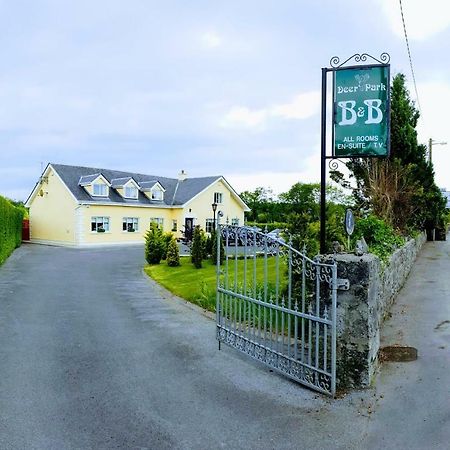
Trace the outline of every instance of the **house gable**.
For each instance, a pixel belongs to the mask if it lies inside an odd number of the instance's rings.
[[[118,178],[111,180],[111,185],[123,198],[127,199],[131,199],[138,200],[138,193],[140,188],[138,183],[134,179],[133,177],[125,177],[121,178]]]
[[[164,194],[167,190],[157,181],[151,180],[153,181],[146,181],[140,183],[140,188],[143,193],[152,201],[157,201],[162,202],[164,199]]]
[[[184,204],[184,206],[188,206],[199,197],[203,195],[214,186],[218,186],[222,183],[223,186],[230,194],[238,204],[240,204],[244,211],[250,211],[250,209],[226,180],[222,175],[209,185],[205,187],[202,191],[197,194]],[[210,197],[211,203],[217,203],[216,193],[223,194],[223,191],[218,190],[213,192],[215,193]]]

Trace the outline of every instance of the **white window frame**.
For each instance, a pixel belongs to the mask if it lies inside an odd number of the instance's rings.
[[[231,225],[234,226],[239,226],[239,218],[232,218],[231,221]]]
[[[108,197],[109,195],[109,188],[107,184],[97,182],[92,184],[92,196],[99,197]],[[96,187],[101,187],[101,193],[96,193]],[[104,194],[103,192],[104,189]]]
[[[176,219],[172,219],[172,227],[171,231],[173,232],[177,232],[178,230],[178,220]]]
[[[102,224],[102,228],[105,230],[104,233],[109,233],[110,231],[110,217],[108,216],[92,216],[91,219],[91,233],[96,233],[94,234],[101,233],[98,231],[99,225],[100,224]],[[93,229],[93,225],[95,222],[95,229]]]
[[[218,204],[222,204],[223,202],[223,193],[221,192],[214,192],[214,203]]]
[[[130,225],[132,226],[134,230],[133,232],[139,232],[139,218],[137,217],[123,217],[122,224],[122,231],[125,233],[130,233],[129,226]],[[125,228],[124,230],[124,226],[125,224]]]
[[[138,190],[136,186],[132,185],[125,185],[124,188],[124,198],[135,199],[139,198],[138,197]],[[127,194],[127,190],[129,190],[132,189],[134,193],[133,195]]]
[[[151,190],[151,199],[154,200],[159,201],[163,201],[164,197],[164,193],[161,189],[157,188],[155,188]]]

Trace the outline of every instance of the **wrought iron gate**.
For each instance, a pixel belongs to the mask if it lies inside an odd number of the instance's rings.
[[[217,340],[241,351],[298,382],[323,393],[334,396],[336,385],[336,302],[337,267],[335,262],[323,263],[309,258],[275,235],[261,232],[253,228],[217,224],[217,260],[223,259],[222,265],[217,264],[217,303],[216,308]]]

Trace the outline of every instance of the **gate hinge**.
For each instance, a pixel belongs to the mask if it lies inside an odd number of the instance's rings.
[[[348,279],[338,278],[336,280],[336,289],[339,290],[349,290],[350,286],[350,283]]]

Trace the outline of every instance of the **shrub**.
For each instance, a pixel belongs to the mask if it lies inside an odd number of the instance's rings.
[[[15,248],[19,247],[21,245],[22,233],[22,224],[24,213],[23,209],[15,207],[5,198],[0,196],[0,264],[2,264]]]
[[[379,257],[384,263],[395,250],[403,245],[405,241],[403,237],[384,221],[370,214],[368,217],[355,220],[355,232],[353,238],[355,242],[363,236],[369,247],[369,251]]]
[[[167,247],[167,254],[166,258],[168,266],[173,267],[181,266],[180,265],[180,258],[178,245],[175,239],[174,240],[173,236]]]
[[[160,227],[155,223],[151,223],[150,228],[147,232],[145,236],[145,257],[146,261],[150,264],[159,264],[164,254],[165,248],[165,243],[163,233]]]
[[[196,226],[193,233],[193,238],[191,248],[191,260],[195,267],[198,269],[202,267],[203,253],[203,244],[202,233],[200,227]]]
[[[163,252],[162,259],[164,259],[164,261],[167,257],[168,247],[170,243],[173,239],[173,233],[169,232],[167,232],[162,234],[163,248]]]
[[[212,253],[212,245],[214,233],[214,231],[210,234],[212,235],[207,236],[205,244],[204,253],[204,259],[207,259]]]

